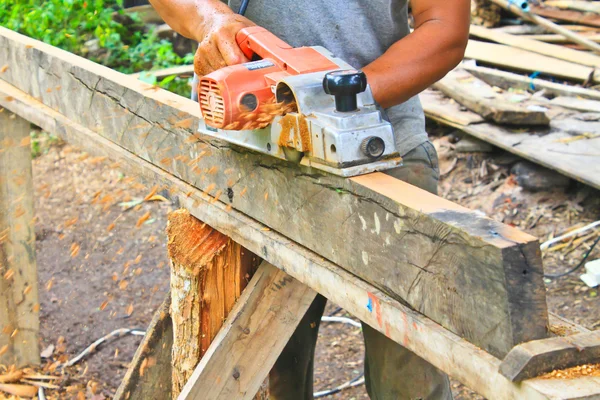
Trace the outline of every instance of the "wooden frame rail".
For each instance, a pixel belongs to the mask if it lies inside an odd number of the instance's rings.
[[[316,292],[322,295],[488,398],[523,399],[578,398],[600,394],[600,385],[593,377],[570,380],[530,379],[516,385],[499,373],[500,359],[517,343],[548,337],[548,321],[538,242],[535,238],[378,172],[346,180],[261,156],[196,133],[193,129],[199,114],[196,104],[55,48],[0,27],[0,65],[6,66],[0,76],[0,105],[90,153],[114,158],[124,170],[154,185],[168,187],[190,213]],[[220,352],[209,349],[207,353],[217,358]]]

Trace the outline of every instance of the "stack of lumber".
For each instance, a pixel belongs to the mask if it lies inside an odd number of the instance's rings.
[[[600,80],[600,2],[580,0],[549,0],[534,6],[523,2],[500,0],[484,0],[475,2],[472,25],[464,62],[420,96],[428,117],[568,176],[576,180],[600,189],[600,91],[596,89]],[[512,23],[500,26],[489,18],[481,18],[493,6],[511,18],[498,21]]]

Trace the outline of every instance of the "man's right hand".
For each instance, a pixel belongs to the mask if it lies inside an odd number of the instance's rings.
[[[229,65],[233,65],[243,63],[249,61],[245,56],[239,47],[236,40],[236,36],[239,31],[244,28],[256,25],[246,18],[240,15],[232,13],[222,13],[216,12],[211,16],[205,17],[205,23],[202,27],[203,36],[194,58],[194,70],[198,76],[203,76],[213,71]]]

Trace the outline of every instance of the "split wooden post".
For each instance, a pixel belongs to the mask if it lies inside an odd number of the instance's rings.
[[[0,364],[15,364],[19,366],[40,363],[38,345],[39,320],[38,315],[39,307],[38,298],[37,269],[35,255],[35,244],[31,155],[29,134],[30,130],[29,122],[6,110],[0,108],[0,165]]]
[[[169,214],[167,231],[168,235],[168,250],[171,263],[171,312],[173,323],[172,376],[172,398],[177,397],[216,335],[253,274],[260,260],[250,252],[224,235],[190,215],[188,211],[182,209]]]

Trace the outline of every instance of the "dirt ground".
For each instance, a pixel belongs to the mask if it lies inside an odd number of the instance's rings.
[[[175,207],[168,199],[156,195],[152,200],[140,201],[152,191],[124,174],[109,160],[95,159],[67,145],[53,147],[34,160],[34,174],[37,222],[36,226],[41,308],[41,349],[52,353],[50,364],[60,358],[73,357],[98,338],[118,328],[145,328],[168,290],[169,275],[164,234],[167,213]],[[440,192],[444,197],[518,227],[544,240],[574,226],[592,222],[600,217],[600,193],[575,182],[567,189],[554,189],[530,194],[517,185],[509,170],[515,159],[504,152],[460,154],[453,149],[456,137],[443,130],[433,138],[440,155],[440,165],[443,175],[440,182]],[[340,323],[322,323],[315,364],[315,391],[331,388],[358,376],[362,371],[363,344],[360,329]],[[68,398],[87,388],[88,398],[92,398],[89,387],[97,388],[94,400],[112,397],[140,340],[140,336],[127,336],[103,346],[69,372],[65,386],[73,386]],[[576,273],[563,278],[547,281],[549,309],[591,329],[600,326],[597,290],[586,288]],[[585,239],[544,254],[545,269],[550,272],[563,271],[577,263],[595,236],[589,234]],[[332,399],[368,399],[363,385],[328,397]],[[454,381],[453,388],[456,399],[476,399],[481,398]],[[326,313],[346,314],[329,303]],[[596,250],[590,259],[600,255]]]

